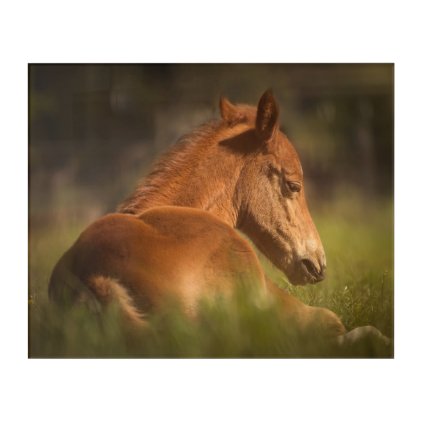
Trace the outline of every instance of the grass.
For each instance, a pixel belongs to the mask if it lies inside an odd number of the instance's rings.
[[[311,339],[302,338],[278,320],[276,309],[269,307],[258,310],[250,304],[250,297],[241,292],[230,302],[223,300],[211,306],[205,302],[201,308],[198,321],[187,321],[175,306],[169,306],[165,313],[154,315],[151,320],[151,329],[143,333],[127,333],[122,327],[118,310],[110,307],[99,319],[80,307],[66,314],[49,303],[47,296],[48,279],[55,262],[77,237],[88,222],[76,220],[66,224],[49,223],[37,228],[33,227],[30,234],[29,303],[30,322],[29,331],[29,356],[34,357],[318,357],[341,356],[376,357],[391,356],[392,350],[387,351],[369,343],[358,350],[341,351],[315,338]],[[361,197],[351,195],[346,198],[328,202],[312,213],[325,247],[329,271],[326,281],[313,286],[294,287],[263,257],[262,262],[269,276],[280,285],[307,304],[327,307],[338,314],[348,329],[371,324],[393,339],[393,208],[391,200],[363,202]]]
[[[304,287],[293,287],[266,262],[267,272],[284,288],[307,304],[327,307],[338,314],[348,329],[365,325],[374,325],[386,335],[393,337],[393,205],[392,200],[376,201],[363,204],[358,196],[352,195],[346,199],[338,200],[314,215],[314,219],[325,248],[328,269],[327,278],[321,283]]]

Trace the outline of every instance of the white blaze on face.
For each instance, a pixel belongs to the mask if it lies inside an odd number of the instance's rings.
[[[310,238],[305,241],[305,248],[308,253],[312,255],[317,251],[318,245],[317,241],[315,239],[311,238]]]
[[[305,258],[309,258],[313,257],[317,255],[318,246],[318,242],[313,238],[309,238],[302,240],[300,243],[300,247],[298,248],[299,256]]]

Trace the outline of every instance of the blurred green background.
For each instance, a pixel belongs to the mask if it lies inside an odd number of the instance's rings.
[[[394,66],[389,64],[204,64],[146,65],[37,65],[29,65],[29,201],[29,260],[30,352],[31,356],[84,355],[83,350],[73,347],[83,333],[53,327],[47,297],[48,278],[56,261],[88,224],[100,216],[115,209],[148,171],[154,159],[186,133],[207,120],[219,117],[218,102],[220,95],[225,95],[233,102],[256,104],[261,94],[270,87],[280,102],[282,128],[298,150],[304,171],[309,206],[326,250],[328,266],[328,278],[320,285],[294,288],[262,257],[263,263],[271,277],[306,303],[329,307],[339,314],[348,328],[371,324],[393,337],[393,198]],[[150,346],[148,354],[141,346],[134,355],[219,356],[217,349],[192,330],[189,341],[177,341],[171,346]],[[238,336],[238,348],[232,347],[229,354],[254,356],[254,345]],[[93,355],[102,355],[105,338],[98,338],[96,345],[89,349]],[[281,346],[271,351],[272,355],[283,355]],[[126,355],[120,348],[118,355]]]

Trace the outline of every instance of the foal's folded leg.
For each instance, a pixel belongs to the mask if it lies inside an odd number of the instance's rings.
[[[267,291],[276,302],[280,309],[280,315],[282,319],[286,320],[293,329],[299,330],[301,334],[335,340],[339,336],[345,334],[346,330],[339,317],[333,312],[328,309],[319,307],[308,306],[279,287],[272,281],[266,278]]]
[[[340,353],[346,356],[365,356],[388,357],[393,357],[393,347],[391,339],[385,336],[376,328],[372,326],[360,326],[344,334],[337,337],[336,342],[339,348]]]

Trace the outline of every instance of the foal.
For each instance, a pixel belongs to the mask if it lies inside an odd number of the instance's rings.
[[[240,284],[249,283],[257,287],[270,300],[276,301],[281,317],[303,332],[317,332],[329,338],[335,338],[345,333],[345,328],[337,316],[327,309],[307,306],[278,287],[266,277],[254,250],[238,231],[244,232],[272,263],[286,274],[292,284],[316,283],[324,278],[326,262],[323,246],[307,208],[302,169],[297,153],[288,139],[279,129],[279,108],[271,92],[267,91],[262,96],[257,107],[232,104],[224,98],[220,101],[221,120],[204,125],[178,142],[155,166],[152,171],[129,198],[119,207],[118,212],[101,218],[88,227],[60,260],[53,271],[49,288],[50,298],[60,301],[70,297],[72,301],[91,299],[103,305],[113,302],[118,303],[124,316],[135,325],[146,325],[148,313],[161,308],[169,297],[176,298],[188,315],[195,315],[200,299],[230,294]]]

